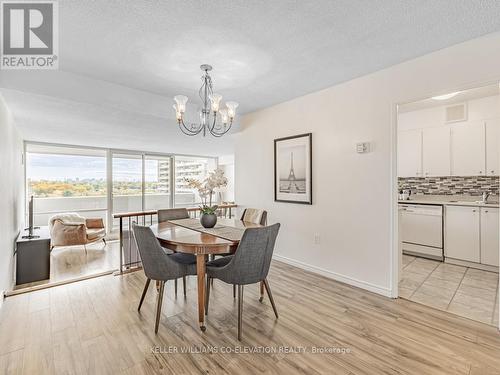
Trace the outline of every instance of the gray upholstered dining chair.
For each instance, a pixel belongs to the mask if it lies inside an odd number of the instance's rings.
[[[155,333],[158,332],[164,289],[166,281],[176,279],[188,275],[196,275],[196,266],[188,261],[183,253],[176,253],[169,255],[163,249],[150,228],[133,224],[133,233],[141,258],[144,272],[147,278],[145,286],[138,307],[139,312],[147,292],[151,279],[159,282],[159,287],[156,312]]]
[[[158,210],[158,222],[165,222],[170,220],[174,220],[185,219],[190,218],[189,214],[186,208],[173,208],[171,209],[162,209]]]
[[[243,212],[240,220],[242,221],[249,222],[255,224],[259,224],[264,226],[267,225],[267,211],[262,209],[246,208]],[[265,288],[264,282],[260,282],[260,296],[259,301],[262,302],[264,297],[264,286]],[[236,285],[233,285],[233,298],[236,298]]]
[[[278,314],[267,278],[277,235],[280,227],[279,223],[270,226],[258,228],[249,228],[245,231],[237,249],[234,255],[227,256],[216,259],[207,263],[207,291],[205,303],[205,313],[208,314],[208,309],[210,293],[210,280],[215,278],[230,284],[238,285],[238,340],[241,340],[243,297],[243,287],[245,285],[263,282],[271,303],[276,318],[278,318]]]
[[[186,208],[175,208],[171,209],[162,209],[158,210],[158,223],[166,222],[170,220],[174,220],[185,219],[190,218],[189,214]],[[186,297],[186,278],[185,276],[182,278],[183,282],[183,287],[184,297]],[[185,254],[185,258],[192,257],[192,262],[195,263],[196,259],[194,255]],[[177,278],[174,282],[175,295],[177,295]],[[173,254],[175,252],[170,249],[165,248],[169,254]]]

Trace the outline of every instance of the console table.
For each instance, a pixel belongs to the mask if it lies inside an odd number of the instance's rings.
[[[44,226],[34,230],[34,235],[39,237],[30,239],[21,237],[29,235],[27,230],[22,231],[19,235],[16,242],[16,285],[38,281],[49,279],[50,275],[50,235],[48,227]]]

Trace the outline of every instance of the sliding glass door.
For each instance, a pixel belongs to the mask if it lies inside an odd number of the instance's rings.
[[[113,213],[136,212],[143,210],[143,166],[142,155],[138,154],[114,154],[112,156],[112,197]]]
[[[144,210],[154,210],[168,208],[172,207],[172,198],[171,194],[172,188],[171,184],[172,162],[172,158],[169,157],[145,155],[144,164],[145,190],[144,188]]]
[[[172,207],[171,181],[172,167],[172,157],[141,154],[112,153],[112,177],[113,195],[112,197],[113,213],[134,212],[138,212],[148,210],[154,210]]]
[[[38,226],[48,225],[49,218],[56,214],[75,212],[85,217],[98,217],[106,220],[107,212],[106,156],[106,152],[101,150],[34,144],[26,144],[26,203],[32,195],[34,199],[34,224]]]
[[[35,225],[47,225],[50,216],[62,213],[75,212],[85,217],[99,217],[105,220],[107,230],[111,230],[119,224],[111,218],[114,213],[135,212],[175,207],[187,207],[199,205],[201,201],[197,191],[187,187],[187,179],[192,178],[202,180],[217,167],[217,158],[147,154],[138,152],[26,143],[26,188],[27,202],[32,194],[34,198]]]
[[[175,207],[187,207],[199,205],[201,202],[201,198],[196,190],[188,187],[187,179],[196,179],[201,181],[207,177],[209,173],[217,168],[217,159],[213,158],[184,156],[175,156],[175,172],[174,176],[175,184]]]

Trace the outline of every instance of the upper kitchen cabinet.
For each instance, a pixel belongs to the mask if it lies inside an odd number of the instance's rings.
[[[398,177],[422,177],[422,130],[408,130],[399,132],[398,139]]]
[[[451,171],[453,176],[480,176],[486,174],[485,155],[485,128],[484,121],[476,121],[472,122],[464,122],[451,125]]]
[[[499,159],[500,155],[499,153],[500,119],[492,119],[490,120],[486,120],[485,124],[486,138],[486,174],[490,176],[499,176]]]
[[[425,128],[422,132],[422,149],[423,171],[423,177],[446,176],[450,176],[450,129],[447,125],[441,127]]]

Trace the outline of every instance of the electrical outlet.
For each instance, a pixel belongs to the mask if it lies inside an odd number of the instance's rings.
[[[321,242],[320,234],[315,234],[314,237],[314,243],[315,245],[319,245]]]

